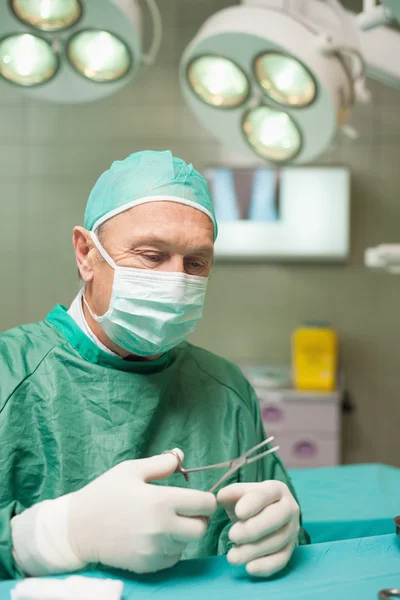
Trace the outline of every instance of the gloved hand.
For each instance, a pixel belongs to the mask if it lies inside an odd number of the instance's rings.
[[[108,566],[130,570],[138,573],[151,572],[171,567],[178,562],[188,543],[200,539],[207,529],[208,519],[216,510],[217,504],[213,494],[201,491],[155,485],[149,482],[168,477],[175,472],[178,460],[174,454],[169,453],[149,458],[123,462],[78,491],[53,500],[42,502],[12,519],[12,531],[15,557],[21,569],[28,575],[37,576],[78,570],[90,563],[101,563]]]
[[[177,466],[177,458],[171,453],[144,459],[121,463],[78,492],[72,494],[69,506],[69,540],[74,553],[86,563],[99,562],[105,565],[131,570],[140,573],[156,571],[170,567],[177,563],[188,543],[200,539],[206,532],[208,521],[200,517],[210,517],[215,511],[217,506],[215,498],[212,494],[195,490],[152,485],[148,482],[168,477],[173,474]]]
[[[258,483],[243,483],[233,484],[222,489],[217,496],[218,503],[225,508],[234,525],[230,528],[229,539],[237,545],[228,552],[227,558],[230,563],[236,565],[246,564],[246,569],[249,574],[261,577],[268,577],[284,568],[289,561],[297,542],[300,526],[300,510],[288,487],[280,481],[267,481]]]

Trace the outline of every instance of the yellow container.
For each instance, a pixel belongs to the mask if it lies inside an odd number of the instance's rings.
[[[338,342],[336,332],[330,327],[326,325],[320,325],[310,323],[303,326],[294,331],[292,338],[292,363],[294,387],[300,390],[307,390],[330,391],[335,390],[336,386],[336,381],[338,358]]]

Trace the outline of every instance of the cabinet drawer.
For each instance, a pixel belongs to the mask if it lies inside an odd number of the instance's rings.
[[[276,436],[273,444],[277,444],[281,447],[278,453],[286,468],[310,468],[326,466],[335,466],[339,464],[340,460],[340,438],[333,436],[319,435],[314,432],[283,432],[271,430],[267,434]]]
[[[335,434],[340,428],[340,407],[338,403],[320,401],[320,402],[295,401],[288,402],[284,400],[275,402],[259,396],[260,411],[262,420],[267,433],[272,429],[282,431],[308,431],[323,432]]]

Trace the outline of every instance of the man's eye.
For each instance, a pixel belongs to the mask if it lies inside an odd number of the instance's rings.
[[[157,255],[144,255],[144,258],[152,262],[156,262],[160,260],[160,257]]]
[[[205,266],[203,263],[192,260],[187,263],[187,267],[186,268],[192,272],[197,272],[202,270]]]

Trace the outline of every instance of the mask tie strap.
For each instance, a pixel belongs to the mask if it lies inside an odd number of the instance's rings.
[[[92,240],[97,249],[104,259],[109,265],[111,268],[115,270],[117,266],[113,260],[106,251],[101,244],[95,232],[91,232],[90,231]]]
[[[108,254],[101,244],[95,232],[90,232],[92,240],[97,249],[101,255],[111,268],[115,269],[116,265],[112,258]],[[96,320],[98,320],[98,316],[92,311],[86,299],[84,291],[82,297],[83,301],[87,308],[91,316]]]
[[[92,311],[87,301],[84,293],[83,292],[82,299],[85,305],[93,319],[98,320],[98,316]]]

